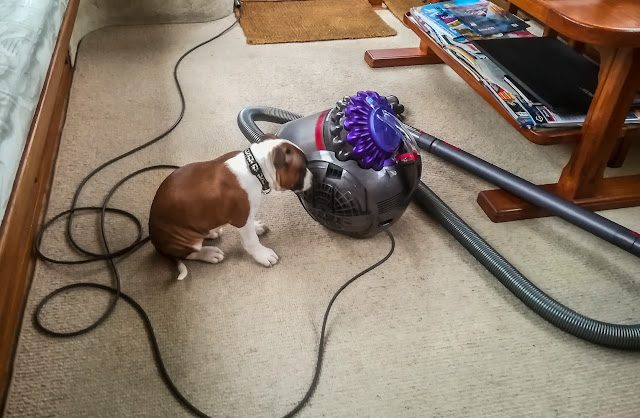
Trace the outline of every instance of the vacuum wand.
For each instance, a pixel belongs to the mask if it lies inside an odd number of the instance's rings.
[[[615,245],[636,256],[640,257],[640,234],[626,228],[616,223],[541,188],[517,176],[491,164],[430,135],[409,126],[412,135],[420,148],[443,159],[495,185],[500,188],[565,220]]]

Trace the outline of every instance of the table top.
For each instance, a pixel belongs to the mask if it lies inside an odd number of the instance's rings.
[[[509,0],[513,4],[558,32],[574,40],[592,44],[621,47],[640,47],[640,0]]]

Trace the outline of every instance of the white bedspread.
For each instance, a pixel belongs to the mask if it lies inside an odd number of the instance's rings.
[[[4,215],[26,140],[38,102],[56,42],[68,0],[0,0],[0,220]]]

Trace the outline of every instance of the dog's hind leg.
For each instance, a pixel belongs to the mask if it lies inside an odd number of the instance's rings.
[[[255,231],[258,236],[261,236],[265,234],[269,229],[264,221],[256,220],[254,224]]]
[[[215,264],[224,260],[224,252],[215,246],[203,246],[202,243],[198,243],[190,248],[194,251],[185,256],[183,256],[175,259],[179,272],[177,280],[182,280],[186,277],[188,272],[186,266],[183,262],[182,259],[191,260],[197,260]]]
[[[206,239],[215,239],[221,236],[222,234],[222,227],[211,230],[205,238]]]
[[[185,259],[192,260],[198,260],[203,261],[214,264],[221,262],[224,258],[224,252],[217,247],[213,246],[203,246],[199,251],[189,254]]]

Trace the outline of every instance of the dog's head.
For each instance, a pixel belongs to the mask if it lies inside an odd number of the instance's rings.
[[[301,149],[289,141],[283,140],[272,149],[272,161],[276,174],[276,179],[275,190],[281,191],[290,190],[296,192],[308,190],[311,186],[312,180],[312,175],[310,171],[307,167],[307,160],[305,155]]]

